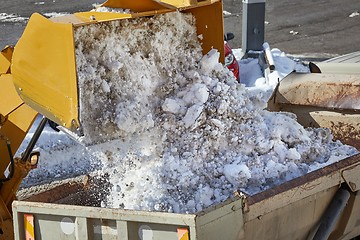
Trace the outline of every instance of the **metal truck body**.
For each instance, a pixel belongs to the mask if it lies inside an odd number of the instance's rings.
[[[26,231],[33,231],[36,239],[170,239],[188,239],[195,240],[226,239],[230,240],[251,239],[312,239],[316,232],[321,218],[328,210],[329,205],[341,186],[347,186],[351,189],[350,198],[347,202],[346,206],[330,235],[330,239],[350,239],[360,234],[360,197],[358,191],[360,184],[360,155],[356,155],[260,193],[252,196],[247,196],[240,193],[235,194],[233,198],[223,203],[194,214],[180,214],[112,209],[84,206],[68,205],[60,199],[50,199],[54,201],[63,203],[54,203],[36,202],[46,195],[54,195],[52,190],[38,195],[27,201],[14,201],[13,206],[15,233],[15,239],[24,240]],[[180,238],[184,232],[188,234],[188,238]],[[77,195],[78,191],[71,193]],[[31,224],[27,223],[31,218]],[[69,230],[63,227],[68,226]]]

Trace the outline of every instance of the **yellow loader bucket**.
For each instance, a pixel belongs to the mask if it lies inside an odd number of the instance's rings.
[[[219,50],[221,62],[224,58],[223,21],[222,0],[139,0],[135,1],[127,0],[109,0],[101,6],[112,8],[130,9],[131,14],[112,12],[83,12],[55,18],[48,19],[36,13],[32,15],[22,36],[16,45],[13,56],[11,70],[14,83],[17,91],[24,102],[45,116],[63,126],[75,132],[80,126],[79,115],[79,96],[74,39],[74,33],[76,28],[92,24],[117,20],[151,16],[176,11],[192,13],[196,20],[197,34],[203,36],[201,41],[204,55],[213,48]]]

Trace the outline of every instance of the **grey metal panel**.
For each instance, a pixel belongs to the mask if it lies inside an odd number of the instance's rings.
[[[88,223],[86,218],[82,217],[77,217],[75,223],[75,229],[76,239],[88,240],[89,239],[88,228]]]
[[[195,225],[194,220],[197,215],[191,214],[180,214],[161,212],[150,212],[129,210],[115,209],[95,207],[89,207],[70,205],[62,205],[61,209],[58,204],[30,202],[18,201],[13,202],[13,211],[18,212],[34,212],[40,214],[48,214],[50,213],[54,216],[71,216],[93,218],[97,219],[100,215],[104,219],[110,219],[128,221],[156,223],[164,224],[185,225]]]
[[[264,42],[264,38],[265,6],[265,2],[260,3],[243,3],[242,38],[242,49],[245,54],[251,51],[262,51],[262,46]]]
[[[201,239],[202,240],[215,240],[223,238],[230,240],[237,240],[239,235],[243,232],[243,216],[242,212],[243,198],[236,197],[210,208],[204,210],[196,214],[178,214],[158,212],[134,211],[126,211],[119,209],[103,209],[91,207],[29,202],[15,201],[13,205],[13,211],[16,216],[15,221],[15,228],[20,234],[25,228],[17,221],[23,219],[23,213],[33,214],[35,219],[35,232],[37,240],[52,239],[81,240],[91,239],[92,240],[141,239],[157,239],[178,240],[178,228],[188,228],[191,240]],[[17,240],[23,240],[18,237]]]
[[[34,214],[34,221],[35,239],[38,240],[56,239],[67,240],[79,240],[76,237],[76,224],[75,226],[76,219],[75,217],[61,216],[54,216],[50,214]]]
[[[22,229],[24,229],[24,221],[23,223],[21,216],[23,215],[20,213],[14,213],[13,216],[13,225],[15,226],[14,229],[14,238],[17,240],[23,240],[24,238],[23,234]]]
[[[31,214],[34,216],[35,235],[37,240],[57,239],[68,240],[115,240],[122,239],[126,240],[139,239],[157,239],[178,240],[178,228],[196,229],[195,224],[195,219],[196,215],[186,214],[177,214],[158,212],[134,211],[115,209],[109,209],[90,207],[42,203],[16,201],[13,205],[13,210],[16,217],[14,222],[17,235],[16,240],[23,240],[24,228],[22,221],[24,217],[24,213]],[[194,237],[190,240],[196,240],[196,232],[192,232]]]
[[[117,221],[117,229],[118,239],[129,239],[128,232],[128,223],[125,221]]]

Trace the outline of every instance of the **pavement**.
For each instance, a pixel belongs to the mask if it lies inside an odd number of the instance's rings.
[[[20,37],[26,26],[26,21],[22,21],[8,22],[1,21],[1,13],[14,14],[21,17],[28,18],[30,17],[32,13],[37,12],[42,14],[49,13],[71,13],[83,11],[87,11],[93,8],[93,3],[101,3],[105,1],[105,0],[39,0],[1,0],[0,17],[0,49],[7,45],[15,45],[17,41]]]
[[[287,0],[266,0],[265,31],[265,40],[269,43],[271,48],[278,48],[289,54],[295,55],[312,57],[327,58],[360,50],[360,0],[305,0],[301,1]],[[56,12],[59,13],[70,13],[92,9],[93,3],[100,3],[103,1],[89,0],[25,0],[2,0],[2,6],[0,13],[11,13],[23,17],[29,17],[33,12],[46,13]],[[229,44],[234,48],[241,48],[242,14],[242,0],[223,0],[224,10],[232,14],[225,17],[224,22],[225,31],[235,33],[235,38]],[[22,34],[27,22],[2,22],[0,19],[0,49],[9,44],[14,45]]]
[[[269,43],[271,48],[278,48],[287,53],[295,55],[312,57],[327,58],[360,50],[360,0],[305,0],[299,1],[289,0],[266,0],[265,29],[265,40]],[[223,0],[224,10],[230,12],[230,16],[224,18],[225,31],[233,32],[236,37],[231,43],[232,48],[241,48],[242,10],[242,1],[236,0]]]

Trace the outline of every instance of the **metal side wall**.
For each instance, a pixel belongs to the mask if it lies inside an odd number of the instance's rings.
[[[244,235],[243,228],[243,217],[242,213],[243,199],[238,200],[225,203],[215,207],[196,214],[178,214],[158,212],[135,211],[116,209],[112,209],[78,206],[32,202],[18,201],[13,202],[13,209],[15,232],[15,240],[26,240],[25,236],[26,232],[33,232],[36,240],[55,239],[84,240],[90,239],[93,240],[113,240],[117,239],[128,240],[135,240],[139,239],[146,240],[155,239],[178,240],[216,240],[220,239],[235,240],[239,239]]]

